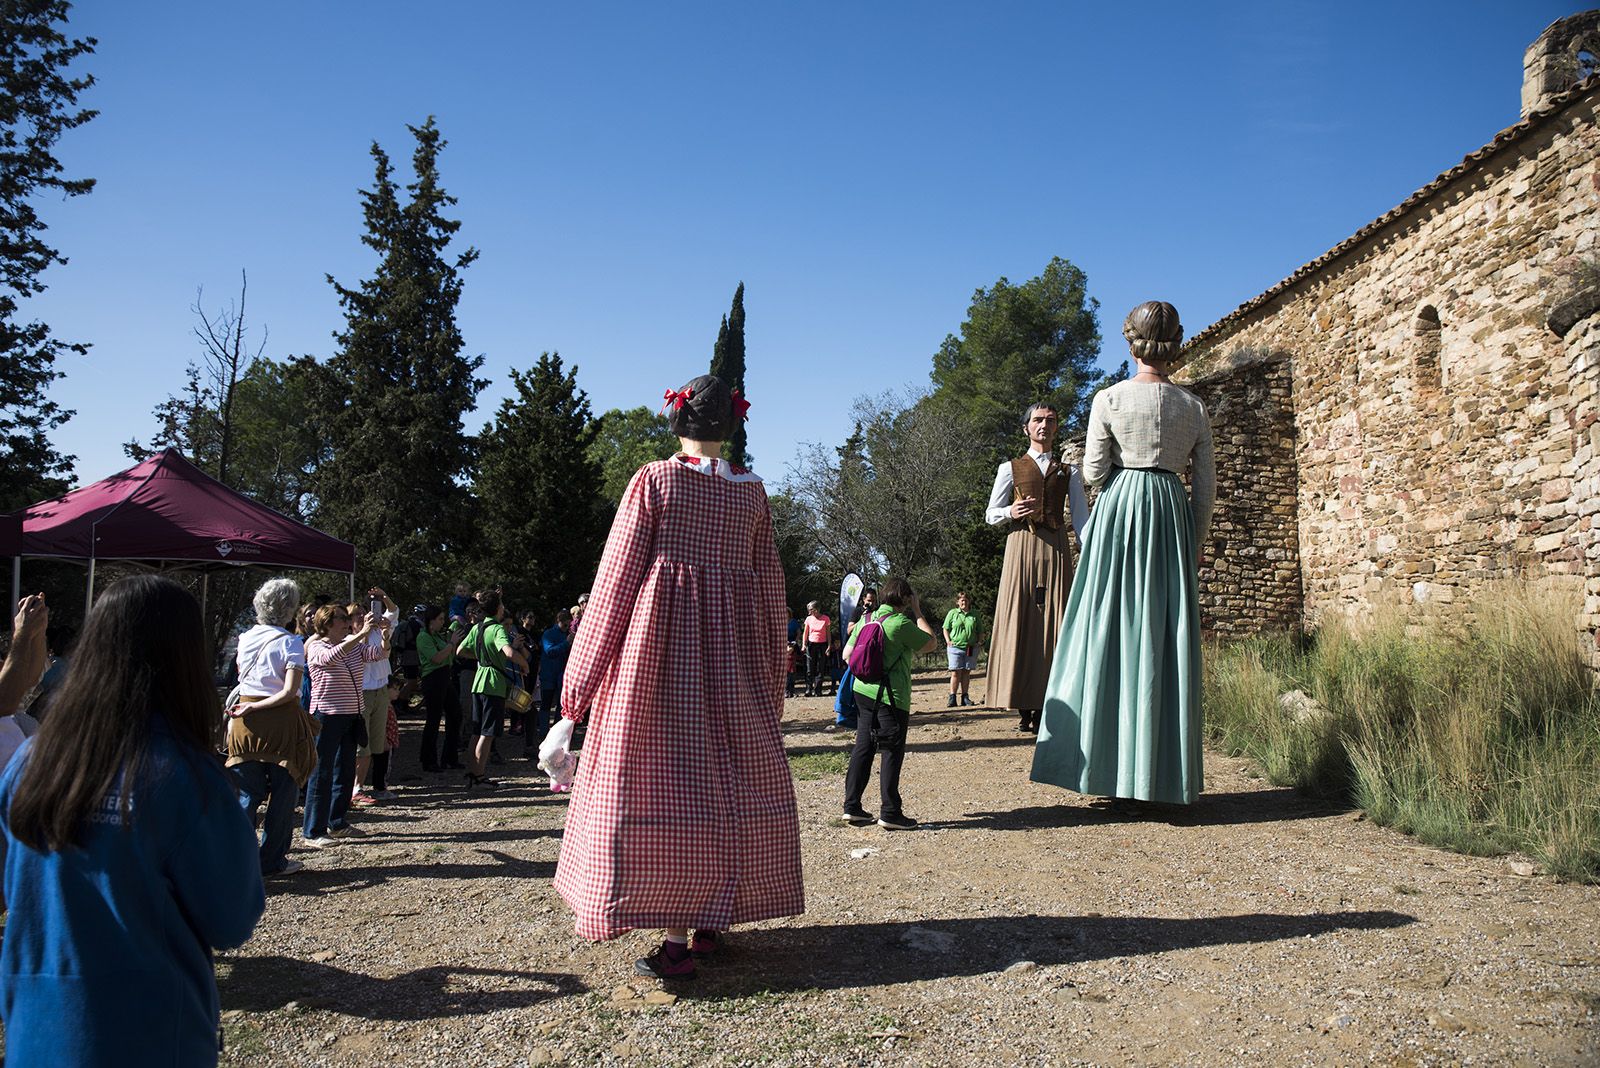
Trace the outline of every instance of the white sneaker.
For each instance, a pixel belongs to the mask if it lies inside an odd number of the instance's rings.
[[[351,825],[347,825],[339,828],[329,828],[327,833],[331,837],[337,839],[351,837],[357,838],[367,836],[367,832]]]
[[[322,849],[334,846],[338,844],[337,839],[326,835],[315,837],[303,837],[301,841],[304,846],[315,849]]]
[[[284,867],[274,872],[268,873],[266,877],[271,878],[287,876],[303,870],[305,864],[289,858],[285,863]]]
[[[398,795],[392,791],[385,789],[374,792],[370,795],[374,800],[383,801],[389,801],[397,799]]]

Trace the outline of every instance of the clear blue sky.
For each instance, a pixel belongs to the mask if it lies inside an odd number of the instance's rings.
[[[1383,213],[1517,119],[1522,51],[1548,23],[1580,8],[1537,0],[1179,3],[565,3],[277,2],[81,0],[70,29],[100,38],[83,68],[100,79],[85,101],[103,113],[59,146],[69,174],[99,179],[91,196],[42,206],[50,237],[72,262],[45,275],[51,289],[31,306],[64,339],[93,343],[88,358],[68,357],[53,397],[78,413],[57,436],[86,482],[127,465],[120,443],[153,430],[152,405],[181,385],[184,363],[198,357],[189,307],[203,284],[208,308],[225,304],[248,268],[251,321],[269,327],[268,355],[329,354],[341,318],[325,273],[352,284],[370,270],[356,194],[372,180],[368,144],[377,139],[403,164],[412,144],[404,126],[434,114],[449,141],[441,171],[480,261],[469,270],[459,316],[469,351],[486,356],[476,429],[504,396],[508,371],[554,349],[576,365],[596,410],[659,403],[661,391],[702,370],[736,283],[747,283],[750,439],[758,470],[778,478],[801,441],[839,442],[852,396],[926,381],[932,352],[962,321],[973,290],[1003,276],[1022,282],[1059,254],[1084,269],[1101,310],[1107,368],[1121,363],[1120,317],[1153,296],[1175,302],[1192,334]]]

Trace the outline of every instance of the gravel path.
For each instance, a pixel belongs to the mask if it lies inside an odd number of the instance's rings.
[[[810,911],[792,921],[736,930],[720,959],[672,991],[632,976],[630,965],[657,937],[643,931],[600,946],[576,940],[566,908],[550,889],[566,798],[545,791],[527,763],[508,761],[499,793],[466,797],[455,778],[421,775],[410,756],[418,724],[406,722],[394,779],[402,798],[359,814],[368,837],[322,852],[295,850],[307,869],[271,885],[267,913],[250,944],[218,959],[229,1064],[718,1065],[1600,1064],[1600,888],[1556,884],[1514,859],[1475,859],[1426,848],[1351,813],[1262,783],[1244,761],[1208,754],[1207,790],[1196,807],[1130,816],[1026,779],[1031,744],[1002,711],[943,709],[943,676],[919,679],[902,793],[924,829],[901,833],[834,826],[849,738],[828,731],[830,700],[790,699],[783,722],[797,774]]]

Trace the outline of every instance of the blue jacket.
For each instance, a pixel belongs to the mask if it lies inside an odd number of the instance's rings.
[[[134,786],[131,827],[121,826],[119,788],[90,818],[81,846],[44,854],[18,842],[10,832],[9,806],[33,745],[25,743],[0,777],[0,819],[5,832],[4,892],[11,909],[0,954],[0,1012],[5,1020],[6,1059],[14,1065],[214,1065],[217,1060],[219,1002],[212,961],[212,949],[237,947],[249,937],[265,906],[257,840],[228,775],[211,755],[192,750],[158,726],[140,782]]]
[[[571,645],[571,634],[557,623],[543,632],[541,640],[542,652],[539,667],[540,689],[559,689],[563,680],[565,667]]]

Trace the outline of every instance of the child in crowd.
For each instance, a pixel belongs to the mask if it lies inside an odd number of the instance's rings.
[[[399,676],[392,674],[387,684],[387,716],[385,726],[385,751],[373,755],[370,760],[367,788],[353,794],[352,804],[367,807],[381,801],[395,800],[397,795],[387,787],[386,779],[392,752],[399,742],[398,713],[400,698],[404,688],[404,680]]]

